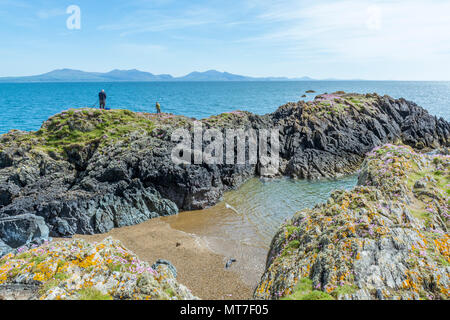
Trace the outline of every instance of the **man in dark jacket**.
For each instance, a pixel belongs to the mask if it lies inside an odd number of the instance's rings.
[[[106,105],[106,98],[107,98],[106,94],[104,90],[102,90],[99,94],[99,99],[100,109],[105,109]]]

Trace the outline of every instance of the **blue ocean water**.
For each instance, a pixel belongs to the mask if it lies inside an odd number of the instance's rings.
[[[305,82],[158,82],[134,83],[0,83],[0,134],[15,129],[30,131],[39,129],[43,121],[55,114],[67,109],[97,105],[97,96],[100,89],[105,89],[108,96],[107,104],[112,108],[128,109],[134,111],[155,112],[154,104],[158,100],[161,104],[163,111],[198,118],[204,118],[212,115],[239,109],[261,114],[273,112],[277,107],[291,101],[312,100],[316,94],[307,94],[307,98],[300,98],[308,90],[315,90],[317,94],[342,90],[348,92],[388,94],[396,98],[402,97],[415,102],[428,110],[432,114],[450,120],[450,82],[410,82],[376,81],[310,81]]]

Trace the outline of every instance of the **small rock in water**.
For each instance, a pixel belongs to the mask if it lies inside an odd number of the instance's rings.
[[[232,264],[236,262],[237,260],[233,258],[229,260],[228,261],[226,264],[225,268],[228,269],[232,266]]]

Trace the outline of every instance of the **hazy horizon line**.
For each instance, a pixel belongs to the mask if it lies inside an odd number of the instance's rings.
[[[24,82],[22,81],[13,81],[13,79],[36,77],[45,75],[57,71],[76,71],[91,74],[105,75],[114,71],[128,72],[133,71],[137,71],[157,76],[170,76],[172,80],[103,80],[82,80],[78,81],[44,80],[28,81],[28,83],[57,83],[70,82],[74,83],[81,82],[97,82],[101,83],[116,82],[173,82],[174,80],[181,79],[194,73],[204,74],[213,71],[222,74],[227,74],[241,77],[250,78],[243,80],[186,80],[193,82],[258,82],[258,80],[269,79],[279,79],[278,82],[287,81],[301,81],[305,82],[310,81],[361,81],[384,82],[390,81],[395,82],[450,82],[450,80],[422,80],[400,79],[359,79],[337,78],[331,77],[318,79],[308,76],[299,76],[295,77],[281,76],[273,76],[269,75],[263,76],[246,75],[217,70],[218,69],[209,69],[202,71],[195,70],[184,75],[179,76],[166,73],[152,73],[151,71],[147,71],[134,68],[130,69],[123,69],[115,68],[108,71],[87,71],[79,69],[65,68],[58,68],[50,71],[39,74],[26,75],[20,76],[11,75],[5,76],[0,76],[0,80],[4,80],[11,79],[11,82],[5,81],[1,83],[7,83]]]

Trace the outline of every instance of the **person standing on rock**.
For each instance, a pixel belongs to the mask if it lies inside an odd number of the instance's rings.
[[[162,113],[161,112],[161,107],[159,103],[160,102],[156,102],[156,109],[158,114]]]
[[[106,98],[107,98],[106,94],[104,90],[101,90],[100,94],[99,92],[99,101],[100,109],[105,109],[106,105]]]

